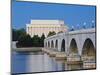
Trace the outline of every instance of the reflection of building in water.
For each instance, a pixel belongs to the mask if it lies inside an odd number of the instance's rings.
[[[44,34],[46,37],[50,31],[55,31],[57,33],[61,31],[63,32],[67,31],[67,26],[65,26],[64,21],[60,20],[31,20],[31,23],[26,25],[26,30],[27,34],[28,34],[32,37],[35,35],[41,36],[44,32]]]

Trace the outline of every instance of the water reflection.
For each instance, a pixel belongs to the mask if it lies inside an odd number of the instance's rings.
[[[54,59],[56,58],[54,57],[48,57],[50,56],[45,53],[41,52],[34,53],[32,52],[26,52],[22,53],[24,52],[20,53],[12,52],[12,73],[20,73],[35,72],[41,72],[56,71],[61,71],[70,70],[83,69],[82,64],[72,65],[67,65],[67,64],[66,60],[59,60],[59,61]]]
[[[19,54],[15,52],[12,53],[12,59],[11,57],[12,61],[11,68],[12,73],[18,73],[27,72],[26,68],[27,64],[27,59],[28,59],[26,55],[22,54]]]
[[[58,67],[60,63],[62,68],[61,67],[61,71],[72,70],[78,70],[83,69],[83,65],[81,64],[69,64],[71,65],[67,64],[67,61],[65,60],[59,60],[61,61],[57,61],[58,65]]]

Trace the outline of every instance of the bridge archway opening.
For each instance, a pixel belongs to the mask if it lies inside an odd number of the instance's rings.
[[[45,44],[45,47],[47,47],[47,41]]]
[[[51,48],[54,48],[54,43],[52,39],[51,44]]]
[[[55,47],[57,50],[58,46],[58,40],[56,40],[55,43]]]
[[[48,47],[50,47],[50,42],[48,40]]]
[[[78,49],[77,44],[75,40],[76,39],[72,39],[70,45],[70,49],[69,53],[72,54],[78,55]]]
[[[61,51],[65,52],[65,40],[63,38],[61,45]]]
[[[93,60],[91,61],[95,61],[96,55],[96,51],[94,47],[93,42],[92,43],[91,38],[90,40],[89,38],[85,40],[82,50],[82,56],[83,60],[89,61]]]

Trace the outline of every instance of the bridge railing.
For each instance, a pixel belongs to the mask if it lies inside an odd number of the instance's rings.
[[[66,35],[75,34],[81,34],[85,33],[83,34],[88,33],[95,33],[96,32],[95,28],[91,28],[89,29],[84,29],[72,31],[68,31],[63,33],[57,34],[46,38],[45,40],[47,40],[58,37]]]
[[[68,34],[79,34],[88,33],[92,33],[96,32],[95,29],[96,28],[92,28],[90,29],[84,29],[72,31],[68,32]]]

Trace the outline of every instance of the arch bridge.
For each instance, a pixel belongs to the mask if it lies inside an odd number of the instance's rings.
[[[92,29],[85,29],[73,31],[62,33],[57,34],[46,38],[44,41],[44,48],[46,48],[52,50],[63,52],[65,52],[67,56],[74,56],[76,55],[81,57],[81,60],[90,60],[95,61],[96,53],[96,33],[95,28],[90,28]]]

